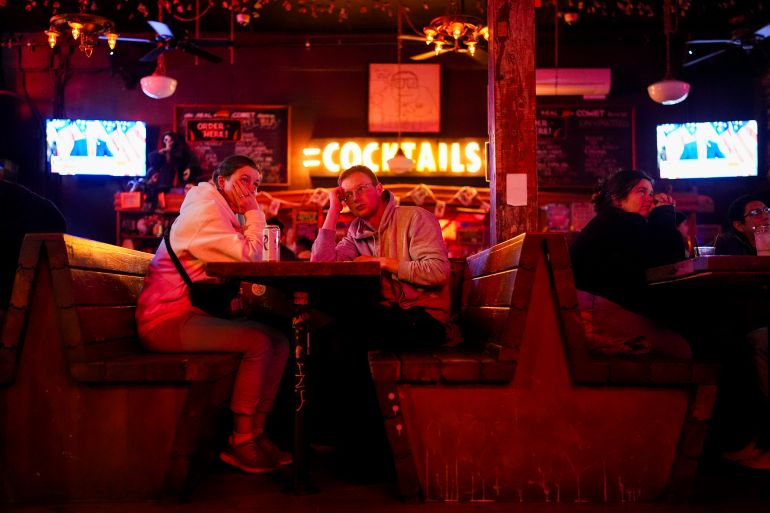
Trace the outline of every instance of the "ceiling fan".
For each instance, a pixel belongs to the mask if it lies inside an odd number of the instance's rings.
[[[690,40],[684,44],[688,46],[687,53],[689,57],[695,55],[694,49],[689,47],[703,46],[711,52],[704,55],[700,55],[684,63],[682,67],[689,67],[720,55],[732,48],[737,48],[747,52],[751,51],[770,36],[770,24],[768,24],[750,34],[740,36],[730,39],[708,39]]]
[[[181,36],[176,36],[172,31],[169,26],[164,23],[157,21],[148,20],[148,24],[152,27],[156,34],[154,40],[139,38],[118,37],[117,40],[121,41],[145,43],[152,43],[157,44],[155,48],[140,58],[140,62],[154,62],[165,52],[173,50],[179,50],[215,63],[218,63],[222,61],[221,57],[200,48],[204,46],[211,47],[225,47],[234,45],[234,41],[230,39],[206,39],[190,38],[186,32]]]
[[[483,48],[476,47],[473,56],[468,49],[455,44],[456,45],[441,48],[438,52],[434,49],[411,56],[410,59],[416,61],[426,60],[443,54],[452,52],[457,53],[464,54],[485,65],[487,64],[487,53]],[[425,37],[409,35],[400,35],[399,39],[407,41],[413,41],[425,44]]]

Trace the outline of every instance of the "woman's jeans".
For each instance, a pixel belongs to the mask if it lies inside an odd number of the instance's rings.
[[[231,402],[231,409],[235,414],[252,415],[256,412],[265,413],[271,411],[285,367],[289,351],[288,339],[277,330],[253,321],[238,319],[225,319],[202,314],[189,313],[165,321],[149,331],[141,334],[142,341],[149,350],[160,352],[237,352],[243,355],[236,377]]]

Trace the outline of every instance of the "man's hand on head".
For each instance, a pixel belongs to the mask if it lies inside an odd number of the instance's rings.
[[[354,259],[354,261],[375,261],[379,263],[381,270],[396,274],[398,271],[399,262],[398,259],[389,257],[363,256],[359,256]]]
[[[343,191],[341,187],[336,187],[328,190],[329,200],[329,211],[337,213],[341,212],[342,208],[342,199]]]

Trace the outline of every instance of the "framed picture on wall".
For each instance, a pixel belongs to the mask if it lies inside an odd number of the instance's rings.
[[[290,107],[282,105],[177,105],[175,111],[175,125],[199,160],[204,175],[210,176],[222,160],[230,155],[239,154],[252,158],[262,170],[262,185],[289,185],[289,153]]]
[[[440,132],[440,66],[436,64],[370,64],[369,75],[369,99],[368,124],[370,132]]]

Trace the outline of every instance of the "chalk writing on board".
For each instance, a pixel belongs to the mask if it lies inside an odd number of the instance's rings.
[[[248,156],[254,160],[263,173],[262,183],[269,185],[288,185],[289,170],[288,153],[288,145],[290,112],[288,106],[230,105],[181,105],[176,107],[176,124],[178,132],[184,135],[193,152],[198,156],[204,175],[210,176],[222,160],[230,155],[239,154]],[[192,128],[199,127],[211,127],[210,133],[221,137],[200,137]]]
[[[609,175],[619,169],[634,168],[634,112],[632,107],[621,107],[601,105],[588,108],[576,107],[557,107],[551,106],[538,108],[536,124],[537,136],[537,170],[540,187],[581,187],[594,185],[598,179]]]

